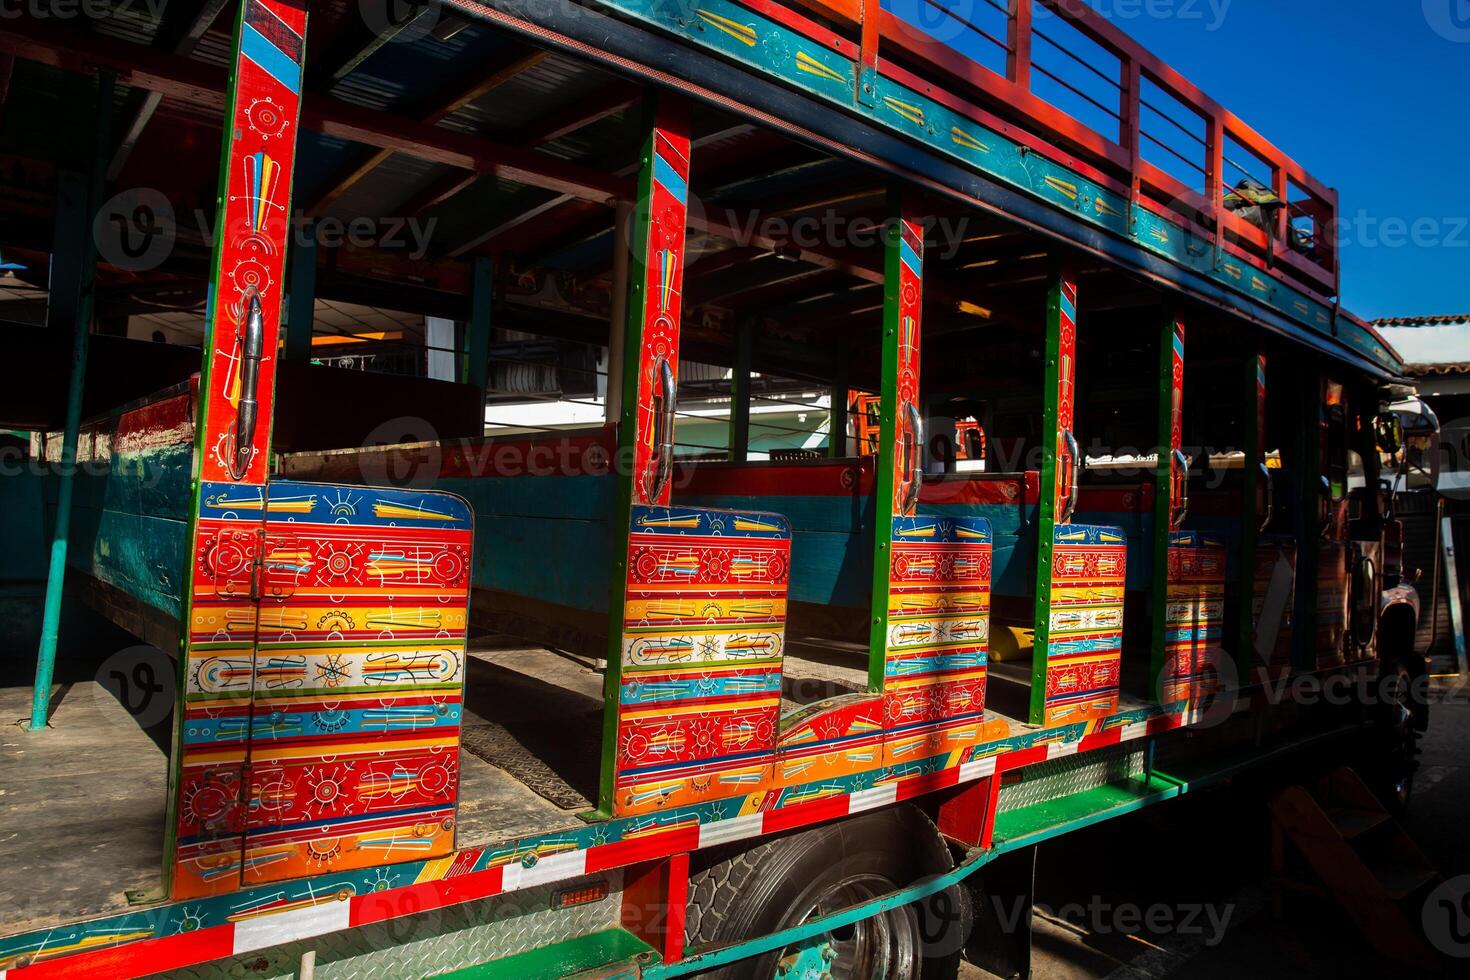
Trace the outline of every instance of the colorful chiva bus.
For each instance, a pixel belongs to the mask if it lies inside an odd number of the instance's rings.
[[[1417,602],[1402,573],[1392,495],[1378,490],[1398,454],[1382,390],[1403,366],[1370,327],[1339,308],[1333,191],[1098,16],[1042,0],[1101,52],[1119,111],[1108,121],[1048,102],[1032,69],[1032,0],[998,11],[999,63],[975,46],[988,29],[943,8],[927,29],[876,3],[614,0],[554,9],[444,0],[403,17],[298,0],[242,0],[151,12],[127,38],[88,23],[22,19],[0,44],[15,63],[0,154],[18,177],[0,205],[32,238],[0,246],[49,301],[49,327],[13,331],[34,375],[8,396],[26,471],[4,479],[15,546],[4,570],[26,663],[42,638],[36,716],[55,727],[7,762],[7,796],[32,809],[0,856],[0,895],[15,896],[0,932],[0,976],[291,973],[419,975],[485,967],[507,976],[660,976],[709,967],[740,977],[827,963],[831,975],[873,976],[865,948],[897,976],[954,974],[962,941],[937,952],[916,938],[929,917],[878,900],[976,888],[973,869],[1061,832],[1174,796],[1252,761],[1261,730],[1320,738],[1318,715],[1271,699],[1282,678],[1424,671],[1412,654]],[[1149,153],[1144,83],[1200,126],[1186,182]],[[110,725],[50,696],[57,680],[111,683]],[[865,891],[837,880],[845,851],[835,827],[864,854]],[[813,912],[868,902],[854,929],[833,931]],[[142,640],[157,649],[95,664],[95,651]],[[783,948],[749,944],[795,926],[804,937]],[[10,672],[5,695],[31,701],[29,678]],[[1371,736],[1386,751],[1413,739],[1398,728]],[[1210,741],[1167,736],[1206,724]]]

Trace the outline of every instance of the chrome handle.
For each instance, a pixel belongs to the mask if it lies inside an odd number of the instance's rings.
[[[922,447],[924,440],[924,426],[922,418],[916,406],[910,402],[905,407],[909,422],[910,438],[905,445],[905,468],[910,475],[903,502],[903,516],[913,515],[922,488],[923,472],[923,461]]]
[[[1319,517],[1319,536],[1325,538],[1329,535],[1331,527],[1333,515],[1332,486],[1328,477],[1324,474],[1320,478]]]
[[[256,392],[264,344],[264,330],[263,315],[258,294],[251,292],[241,351],[240,376],[241,394],[237,409],[233,455],[230,464],[231,477],[241,480],[248,470],[253,450],[254,435],[258,424],[259,408]]]
[[[1188,459],[1181,450],[1176,449],[1172,452],[1171,459],[1172,463],[1177,465],[1177,469],[1171,469],[1173,505],[1171,509],[1171,517],[1170,530],[1179,530],[1188,514],[1189,503],[1188,486]]]
[[[658,503],[671,477],[673,461],[674,433],[676,398],[676,384],[672,368],[667,358],[661,358],[656,368],[658,389],[655,397],[661,402],[655,421],[654,442],[656,446],[655,464],[656,468],[654,481],[649,491],[649,503]]]
[[[1055,523],[1066,524],[1070,522],[1076,511],[1080,498],[1079,461],[1079,446],[1071,429],[1064,429],[1060,435],[1065,445],[1067,464],[1067,499],[1062,512]],[[1060,461],[1058,461],[1058,479],[1060,479]]]
[[[1258,524],[1258,533],[1264,533],[1272,521],[1274,514],[1274,479],[1272,471],[1265,463],[1260,463],[1260,469],[1264,487],[1265,505]]]

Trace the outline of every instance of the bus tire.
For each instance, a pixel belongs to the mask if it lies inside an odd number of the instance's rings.
[[[901,890],[921,879],[953,869],[951,853],[931,821],[917,808],[905,805],[778,837],[743,851],[698,855],[691,879],[685,944],[691,953],[777,932],[823,914]],[[961,954],[971,925],[971,904],[965,888],[956,885],[925,900],[874,917],[829,935],[835,957],[827,967],[833,980],[863,980],[874,975],[893,980],[952,980],[957,976]],[[728,980],[776,977],[782,951],[774,951],[700,976]]]
[[[1418,747],[1419,731],[1415,723],[1414,694],[1416,687],[1422,687],[1422,676],[1416,680],[1413,662],[1396,658],[1381,662],[1378,683],[1382,703],[1376,706],[1381,736],[1381,768],[1373,782],[1375,791],[1385,805],[1394,813],[1405,813],[1412,798],[1415,773],[1418,767]]]

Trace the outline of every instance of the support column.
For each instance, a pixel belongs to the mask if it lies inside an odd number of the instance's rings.
[[[833,458],[845,458],[848,452],[849,394],[849,357],[846,345],[837,349],[834,370],[834,380],[830,390],[829,441],[828,457]]]
[[[1157,433],[1158,457],[1156,466],[1153,523],[1153,586],[1150,593],[1151,623],[1150,693],[1160,701],[1168,700],[1163,685],[1169,661],[1171,550],[1175,534],[1183,524],[1188,467],[1182,452],[1183,392],[1185,326],[1169,309],[1161,316],[1160,351],[1157,376],[1159,383]]]
[[[880,400],[880,439],[875,464],[876,479],[869,664],[869,690],[876,692],[884,689],[888,632],[893,518],[913,516],[922,479],[923,430],[919,391],[920,348],[923,274],[923,229],[904,209],[901,190],[889,191],[886,237]]]
[[[292,185],[298,133],[308,0],[240,0],[223,127],[217,218],[198,389],[189,528],[190,576],[183,595],[179,703],[176,710],[165,858],[172,899],[195,898],[234,891],[242,882],[250,790],[248,779],[260,578],[266,566],[264,538],[273,413],[286,266],[291,245]],[[241,719],[237,724],[214,727],[222,711]],[[241,624],[222,640],[218,622]]]
[[[647,102],[647,134],[641,154],[637,202],[629,220],[632,230],[626,327],[621,346],[621,379],[609,377],[609,405],[614,384],[620,384],[617,455],[614,462],[615,508],[611,521],[614,561],[609,577],[609,625],[599,810],[606,814],[614,813],[624,657],[625,610],[634,505],[667,505],[670,500],[676,405],[690,154],[689,115],[687,103],[667,95]],[[622,250],[625,241],[619,237],[613,248]]]
[[[751,379],[751,366],[754,337],[754,323],[748,319],[743,319],[737,324],[736,351],[735,364],[732,370],[731,405],[728,444],[728,458],[735,462],[746,462],[749,456],[750,418],[752,404]]]
[[[77,451],[93,309],[97,255],[91,220],[102,202],[102,181],[110,139],[108,121],[113,99],[114,75],[105,72],[98,79],[96,141],[90,176],[70,171],[59,172],[50,274],[47,325],[52,330],[72,329],[73,339],[62,447],[57,474],[57,511],[52,535],[29,731],[38,732],[46,730],[63,598]]]
[[[1235,660],[1238,676],[1244,684],[1249,681],[1255,657],[1255,599],[1257,587],[1257,551],[1263,529],[1271,516],[1267,511],[1271,497],[1269,486],[1271,476],[1266,467],[1266,355],[1258,353],[1244,361],[1241,381],[1246,411],[1243,427],[1242,531],[1238,564],[1239,626],[1235,640]]]
[[[480,423],[483,431],[484,408],[483,403],[488,384],[489,370],[489,351],[491,334],[494,281],[494,261],[486,256],[474,259],[472,270],[471,311],[465,332],[466,357],[464,382],[478,389],[481,395]]]
[[[631,284],[629,279],[633,209],[632,203],[621,201],[615,205],[610,326],[604,406],[606,425],[616,425],[621,416],[623,386],[625,382],[624,357],[628,319],[628,300]]]
[[[1047,303],[1046,343],[1043,388],[1042,457],[1040,488],[1034,646],[1029,712],[1030,724],[1045,724],[1047,714],[1046,704],[1056,528],[1071,523],[1079,460],[1074,430],[1075,420],[1076,321],[1077,288],[1074,270],[1065,261],[1054,270]]]
[[[300,235],[291,243],[292,249],[290,261],[289,292],[287,297],[285,359],[295,362],[307,362],[311,360],[318,254],[315,223],[308,222],[300,226]]]
[[[1297,444],[1294,467],[1297,471],[1298,498],[1296,586],[1294,599],[1292,666],[1294,671],[1311,671],[1316,669],[1318,570],[1323,501],[1325,490],[1323,439],[1324,414],[1322,378],[1316,367],[1304,365],[1298,396],[1298,423],[1292,427]]]

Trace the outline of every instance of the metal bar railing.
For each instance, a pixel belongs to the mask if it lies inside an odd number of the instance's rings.
[[[938,71],[994,100],[1002,117],[1019,115],[1036,126],[1034,136],[1062,140],[1068,153],[1076,153],[1126,185],[1131,199],[1167,214],[1183,202],[1199,202],[1198,214],[1175,213],[1183,221],[1202,222],[1221,250],[1229,241],[1272,266],[1280,258],[1313,290],[1335,296],[1338,285],[1337,245],[1323,231],[1339,211],[1337,193],[1313,177],[1296,161],[1080,0],[980,0],[1006,16],[1005,39],[973,15],[977,8],[953,9],[943,0],[923,0],[926,9],[936,10],[1006,54],[1004,76],[976,62],[972,56],[880,7],[877,0],[787,0],[797,6],[813,10],[838,27],[855,26],[861,30],[860,52],[864,66],[880,66],[880,49]],[[1292,214],[1285,208],[1275,209],[1275,226],[1263,229],[1225,208],[1225,196],[1238,188],[1226,179],[1226,168],[1239,163],[1223,151],[1231,141],[1261,161],[1271,172],[1255,177],[1284,203],[1294,188],[1311,200],[1295,209],[1298,217],[1310,218],[1318,245],[1309,257],[1286,247]],[[1118,122],[1116,133],[1105,133],[1038,97],[1031,84],[1040,75]],[[1034,46],[1038,40],[1119,92],[1116,106],[1064,77],[1060,68],[1036,63]],[[1038,25],[1038,6],[1118,61],[1102,67],[1069,45],[1059,31]],[[1177,181],[1143,158],[1157,147],[1204,177],[1202,193]],[[1202,121],[1203,137],[1142,93],[1145,80]],[[1188,136],[1189,146],[1183,147],[1160,133],[1145,133],[1139,120],[1145,108]],[[889,58],[880,69],[901,77],[913,74]]]

